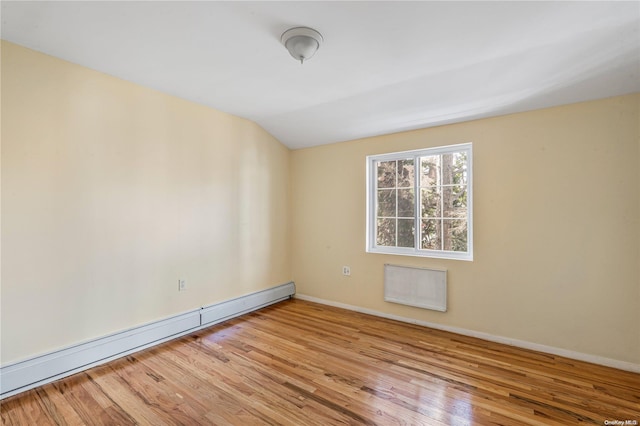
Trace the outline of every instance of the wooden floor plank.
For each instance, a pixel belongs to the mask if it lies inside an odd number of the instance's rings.
[[[0,404],[1,425],[147,424],[152,425],[194,424],[235,425],[533,425],[604,424],[605,420],[640,421],[640,375],[551,355],[294,299],[280,303],[4,400]]]

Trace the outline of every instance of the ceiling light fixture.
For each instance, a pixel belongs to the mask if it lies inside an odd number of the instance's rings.
[[[319,48],[323,40],[322,35],[316,30],[306,27],[295,27],[284,32],[281,37],[281,41],[294,59],[299,60],[301,64],[312,57]]]

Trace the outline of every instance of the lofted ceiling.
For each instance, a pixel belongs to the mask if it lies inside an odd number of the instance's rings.
[[[291,1],[283,2],[161,1],[1,2],[1,38],[102,72],[255,121],[290,148],[295,149],[382,134],[511,113],[640,91],[640,2],[509,2]],[[280,42],[281,33],[292,26],[309,26],[321,32],[326,40],[314,57],[302,65],[291,58]]]

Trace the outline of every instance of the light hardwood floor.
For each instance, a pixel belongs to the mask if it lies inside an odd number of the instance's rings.
[[[545,425],[604,424],[605,420],[640,420],[640,375],[412,325],[298,300],[290,300],[89,370],[2,401],[0,409],[3,425],[149,424],[316,425],[352,424],[363,425],[493,425]]]

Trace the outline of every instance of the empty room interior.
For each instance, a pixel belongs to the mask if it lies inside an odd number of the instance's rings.
[[[640,420],[640,2],[628,2],[208,2],[1,1],[1,173],[0,412],[3,425],[121,424],[446,425],[637,425]]]

